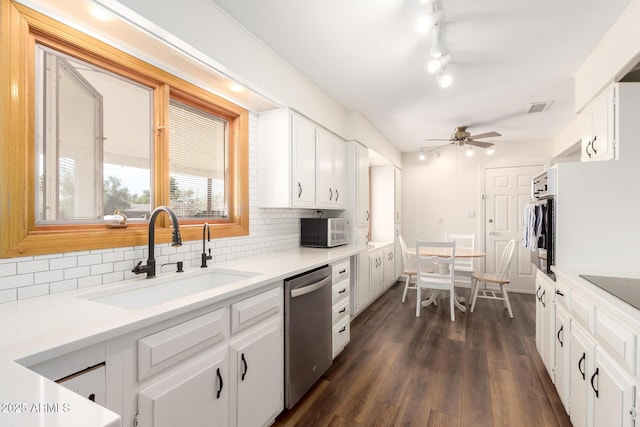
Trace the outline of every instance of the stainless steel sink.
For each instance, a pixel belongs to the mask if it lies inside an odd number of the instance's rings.
[[[80,296],[82,298],[122,308],[133,310],[141,309],[197,293],[238,282],[258,275],[260,273],[220,269],[213,269],[201,274],[191,274],[185,273],[183,277],[178,272],[169,276],[146,280],[133,280],[130,285],[116,285],[111,289]]]

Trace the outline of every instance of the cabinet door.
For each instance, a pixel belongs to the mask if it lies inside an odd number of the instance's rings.
[[[310,121],[293,113],[292,120],[292,181],[291,185],[292,195],[292,205],[296,207],[314,207],[316,186],[315,179],[315,164],[316,126]]]
[[[367,148],[360,144],[356,144],[356,160],[357,174],[356,179],[357,181],[356,218],[358,226],[368,226],[369,220],[369,153]]]
[[[613,144],[613,140],[614,120],[613,122],[614,113],[613,88],[609,88],[594,101],[592,108],[592,140],[590,150],[592,160],[609,160],[614,158]]]
[[[568,411],[569,405],[569,391],[570,393],[569,376],[570,350],[571,340],[570,330],[571,326],[569,314],[564,310],[556,306],[556,312],[555,327],[556,331],[555,336],[555,367],[556,389],[566,410]]]
[[[356,302],[353,312],[358,313],[369,304],[371,296],[370,292],[370,261],[368,253],[359,253],[357,256],[357,280],[355,300]]]
[[[633,404],[635,393],[635,382],[627,375],[621,369],[617,363],[610,359],[598,348],[595,349],[595,368],[590,379],[590,385],[591,391],[594,395],[594,426],[615,426],[630,427],[634,425],[634,417],[631,415],[634,409]]]
[[[571,421],[574,426],[586,426],[591,425],[592,419],[592,400],[593,396],[589,391],[589,386],[590,374],[593,370],[593,363],[594,345],[592,340],[574,323],[571,329],[571,344],[569,352],[570,404],[569,413]]]
[[[229,403],[228,366],[228,346],[217,350],[207,350],[176,368],[171,370],[148,386],[141,388],[138,395],[139,422],[141,427],[210,426],[228,426]]]
[[[381,292],[383,277],[383,255],[381,250],[372,253],[369,257],[370,275],[370,290],[371,300],[375,300]]]
[[[347,205],[347,170],[346,165],[347,149],[346,142],[339,137],[332,134],[333,146],[333,168],[332,172],[334,192],[334,208],[345,208]]]
[[[394,204],[395,208],[394,219],[396,224],[401,224],[401,170],[397,168],[394,168]]]
[[[344,141],[334,134],[318,126],[317,131],[316,152],[316,206],[322,208],[344,208],[346,205],[346,198],[347,194],[346,187],[346,145]]]
[[[231,344],[231,351],[233,379],[237,388],[237,404],[235,418],[239,427],[265,425],[274,419],[277,414],[284,408],[284,339],[279,320],[273,320]]]
[[[388,248],[384,249],[383,254],[384,263],[383,268],[383,279],[384,289],[387,289],[395,283],[395,266],[394,251],[395,253],[393,246]]]
[[[555,338],[555,317],[554,294],[554,287],[547,282],[540,276],[536,277],[537,288],[536,297],[536,345],[545,366],[553,382],[555,383],[554,369],[555,365],[555,346],[554,342]]]

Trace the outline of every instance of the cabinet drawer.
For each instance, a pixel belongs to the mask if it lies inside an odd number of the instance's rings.
[[[332,348],[333,359],[342,351],[350,339],[350,319],[347,317],[333,327]]]
[[[570,307],[571,289],[559,280],[556,284],[556,304],[563,307],[568,311],[570,311]]]
[[[637,337],[634,332],[609,314],[601,310],[597,310],[595,318],[595,336],[598,342],[608,349],[614,356],[625,362],[627,367],[631,373],[635,374],[636,366],[635,357],[636,359],[636,347]]]
[[[579,322],[584,328],[591,333],[593,332],[593,321],[595,308],[594,303],[576,292],[572,292],[570,310],[570,311],[574,320]]]
[[[103,406],[106,404],[106,371],[105,364],[104,363],[85,370],[69,377],[57,381],[57,383],[74,392],[81,395],[94,402]]]
[[[332,290],[333,294],[332,299],[333,304],[334,304],[343,299],[348,299],[349,293],[350,284],[348,279],[347,279],[333,285]]]
[[[344,298],[333,306],[332,324],[334,325],[345,317],[349,317],[350,310],[349,309],[349,304],[350,300],[348,298]]]
[[[342,280],[348,278],[350,275],[350,263],[349,258],[339,263],[332,265],[332,282],[337,283]]]
[[[224,340],[228,332],[228,312],[226,308],[222,308],[179,324],[138,340],[138,379],[141,380],[161,370],[165,369],[172,364],[189,356],[204,347]]]
[[[231,330],[232,334],[258,323],[265,319],[282,311],[283,302],[282,287],[277,287],[231,305]]]

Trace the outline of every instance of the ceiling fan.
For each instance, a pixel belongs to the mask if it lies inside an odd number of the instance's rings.
[[[459,146],[469,145],[483,148],[487,148],[493,146],[493,143],[482,141],[478,141],[478,139],[497,137],[501,136],[501,134],[497,132],[488,132],[475,135],[471,135],[467,130],[467,126],[459,126],[455,128],[454,132],[449,139],[425,139],[425,141],[447,141],[450,143],[436,146],[424,147],[421,148],[422,151],[436,150],[448,144]]]

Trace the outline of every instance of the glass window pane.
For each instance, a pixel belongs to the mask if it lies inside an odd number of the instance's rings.
[[[180,218],[206,218],[219,219],[228,217],[228,209],[226,201],[226,157],[227,121],[206,112],[171,99],[169,116],[170,132],[170,206]]]
[[[153,138],[152,123],[153,93],[151,89],[96,66],[82,62],[51,49],[36,45],[36,99],[37,189],[36,217],[38,223],[75,223],[112,221],[111,216],[117,208],[131,219],[146,218],[151,210],[151,150]]]

